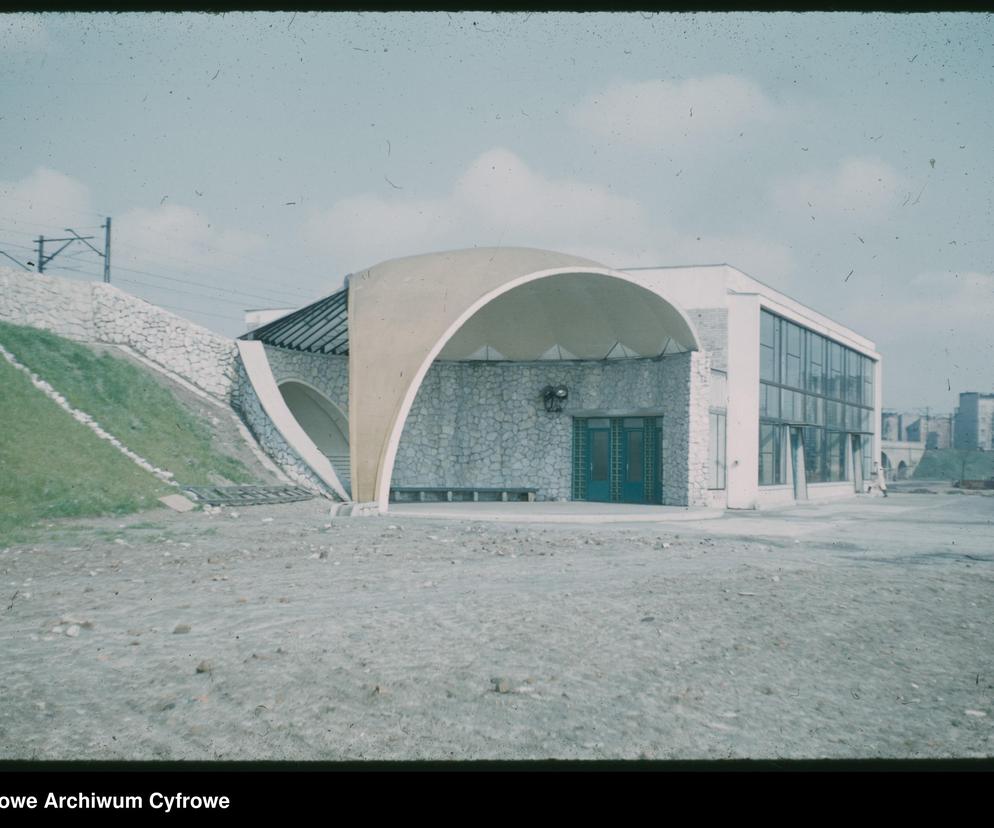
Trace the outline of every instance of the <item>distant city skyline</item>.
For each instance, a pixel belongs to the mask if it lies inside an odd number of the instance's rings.
[[[97,234],[105,216],[114,217],[112,280],[122,288],[229,336],[241,333],[245,309],[298,306],[338,288],[346,273],[397,256],[472,245],[536,246],[581,255],[618,267],[726,262],[871,338],[884,358],[883,401],[886,410],[954,411],[960,391],[994,391],[994,232],[991,221],[994,174],[994,19],[988,14],[414,14],[404,13],[68,14],[0,14],[0,252],[31,262],[37,235]],[[99,279],[100,258],[77,244],[50,264],[51,275]]]

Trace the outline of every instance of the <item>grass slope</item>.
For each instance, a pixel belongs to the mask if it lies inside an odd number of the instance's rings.
[[[0,510],[0,544],[27,539],[25,529],[53,518],[103,514],[124,514],[154,505],[156,498],[174,491],[133,463],[33,387],[27,377],[4,360],[0,359]]]
[[[926,450],[912,477],[917,479],[952,480],[966,479],[970,480],[987,479],[994,476],[994,453],[975,450],[943,449],[941,450]]]
[[[216,483],[222,478],[235,484],[254,482],[254,477],[241,461],[212,449],[210,428],[181,405],[166,388],[147,373],[124,359],[97,353],[85,346],[37,329],[0,323],[0,341],[18,360],[51,385],[75,407],[94,417],[100,425],[129,448],[156,466],[172,472],[178,482],[193,485]]]

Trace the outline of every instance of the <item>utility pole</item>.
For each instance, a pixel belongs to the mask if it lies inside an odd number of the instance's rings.
[[[110,273],[111,233],[111,217],[106,217],[106,221],[104,226],[105,230],[104,263],[104,272],[103,281],[109,284],[111,280]]]
[[[39,236],[38,241],[38,272],[43,274],[46,265],[71,244],[76,241],[81,241],[85,243],[92,249],[100,255],[92,246],[88,244],[88,239],[92,239],[92,236],[84,237],[79,236],[74,230],[67,228],[67,232],[73,233],[73,236],[67,238],[49,239],[46,240],[44,236]],[[44,253],[44,246],[46,241],[53,242],[64,242],[64,244],[53,253],[47,256]]]
[[[43,236],[39,236],[37,240],[38,257],[37,266],[38,273],[44,273],[46,265],[71,244],[77,241],[81,242],[91,249],[96,254],[104,259],[104,265],[103,282],[110,283],[110,242],[111,220],[108,216],[105,224],[100,226],[105,230],[105,245],[103,253],[88,242],[95,236],[81,236],[71,228],[66,228],[66,232],[72,233],[71,237],[54,239],[47,239]],[[45,255],[45,241],[52,242],[64,242],[62,246],[49,255]]]

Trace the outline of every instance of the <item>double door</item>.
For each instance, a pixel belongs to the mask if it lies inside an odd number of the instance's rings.
[[[592,418],[585,421],[586,436],[585,499],[598,502],[660,503],[662,494],[660,474],[661,434],[661,418],[626,417],[622,418]]]

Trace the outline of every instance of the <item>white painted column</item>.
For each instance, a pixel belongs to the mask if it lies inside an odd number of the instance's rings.
[[[758,294],[732,294],[728,295],[728,385],[726,477],[728,509],[757,509],[758,487],[760,334],[760,307]]]

